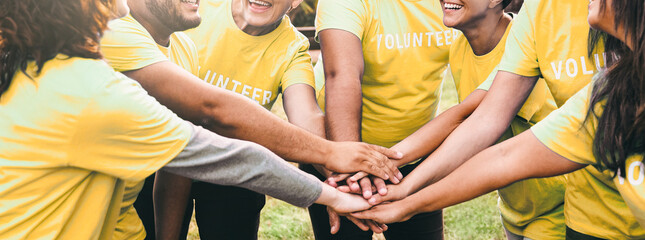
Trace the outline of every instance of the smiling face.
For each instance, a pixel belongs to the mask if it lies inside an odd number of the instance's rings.
[[[473,25],[479,20],[484,18],[487,14],[491,13],[488,11],[497,8],[502,9],[501,4],[493,5],[490,0],[440,0],[444,14],[443,21],[446,26],[461,29],[468,26]]]
[[[239,11],[243,20],[249,25],[257,28],[268,27],[272,27],[282,19],[289,10],[298,6],[303,0],[234,0],[234,6],[239,8],[237,12]]]
[[[201,23],[201,17],[198,12],[200,0],[146,0],[146,4],[152,14],[154,14],[164,24],[174,31],[182,31],[196,27]]]

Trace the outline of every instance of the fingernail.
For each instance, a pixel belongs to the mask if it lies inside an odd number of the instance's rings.
[[[400,180],[404,179],[403,178],[403,176],[401,172],[399,171],[397,174],[397,178]]]
[[[371,204],[376,204],[376,199],[374,198],[370,198],[368,202]]]
[[[397,152],[397,156],[398,158],[402,158],[403,157],[403,153],[402,153],[398,151]]]
[[[387,189],[386,188],[383,188],[379,189],[379,194],[384,195],[388,194],[387,193]]]
[[[383,179],[389,179],[389,175],[385,174],[385,178]]]

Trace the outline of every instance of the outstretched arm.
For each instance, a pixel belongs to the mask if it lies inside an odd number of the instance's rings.
[[[380,177],[387,178],[397,176],[398,170],[387,157],[396,158],[398,154],[393,151],[362,143],[337,143],[325,140],[280,119],[259,106],[254,102],[238,94],[208,84],[171,62],[162,61],[137,70],[125,72],[127,76],[136,80],[155,98],[183,118],[225,136],[251,141],[266,147],[285,159],[303,163],[319,164],[337,172],[344,172],[367,171]]]
[[[422,163],[398,185],[392,187],[396,193],[391,196],[407,196],[422,188],[440,180],[449,174],[474,155],[495,143],[501,136],[526,100],[537,80],[537,77],[526,77],[499,70],[490,89],[474,112],[448,136],[442,144]]]
[[[574,171],[584,167],[585,165],[573,162],[553,152],[540,142],[531,131],[525,131],[524,133],[487,149],[478,154],[442,180],[429,186],[402,200],[377,206],[367,211],[351,214],[355,217],[374,220],[378,222],[385,223],[404,221],[421,212],[429,212],[463,202],[523,179],[554,176]]]

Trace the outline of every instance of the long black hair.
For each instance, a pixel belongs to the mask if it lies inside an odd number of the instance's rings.
[[[611,6],[607,5],[605,0],[600,0],[601,14],[609,6],[615,13],[615,24],[625,29],[625,41],[633,44],[631,49],[623,42],[607,34],[593,31],[590,36],[589,53],[602,41],[607,55],[607,69],[594,83],[587,119],[593,114],[598,120],[593,146],[594,155],[602,167],[625,176],[625,162],[628,157],[636,155],[645,155],[645,25],[644,0],[614,0]],[[595,108],[600,104],[603,108]]]

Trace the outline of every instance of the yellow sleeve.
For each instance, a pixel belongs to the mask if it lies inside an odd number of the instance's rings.
[[[492,84],[494,79],[497,74],[499,67],[499,65],[494,68],[484,82],[483,82],[476,88],[482,90],[487,91],[489,90]]]
[[[554,152],[572,161],[582,164],[596,164],[592,149],[592,145],[595,132],[594,124],[597,120],[594,116],[585,122],[591,94],[591,83],[578,92],[572,97],[560,108],[551,113],[551,114],[531,128],[534,135],[548,148]]]
[[[302,83],[306,84],[315,88],[315,82],[313,70],[313,66],[311,60],[310,54],[308,53],[309,45],[308,40],[303,37],[300,42],[297,52],[292,60],[289,64],[286,71],[283,76],[281,83],[283,91],[287,89],[291,85]]]
[[[319,0],[317,8],[316,21],[315,19],[316,33],[316,39],[318,39],[319,32],[326,29],[338,29],[347,31],[355,35],[362,40],[365,27],[364,24],[367,17],[367,10],[363,0]]]
[[[525,1],[518,14],[514,20],[507,38],[505,52],[499,65],[499,70],[509,72],[528,77],[536,76],[540,75],[536,49],[534,20],[538,2],[540,1]]]
[[[168,58],[162,53],[154,40],[142,26],[129,16],[122,19],[113,20],[109,26],[110,30],[106,31],[104,36],[101,41],[101,49],[104,56],[110,65],[117,71],[122,72],[140,69],[155,63],[168,60]]]
[[[113,73],[112,79],[108,81],[100,88],[80,114],[77,124],[80,131],[75,135],[72,141],[77,147],[70,155],[70,166],[96,171],[130,181],[141,181],[173,159],[184,148],[192,134],[191,126],[168,109],[160,104],[152,97],[135,81],[126,77],[120,73]]]

